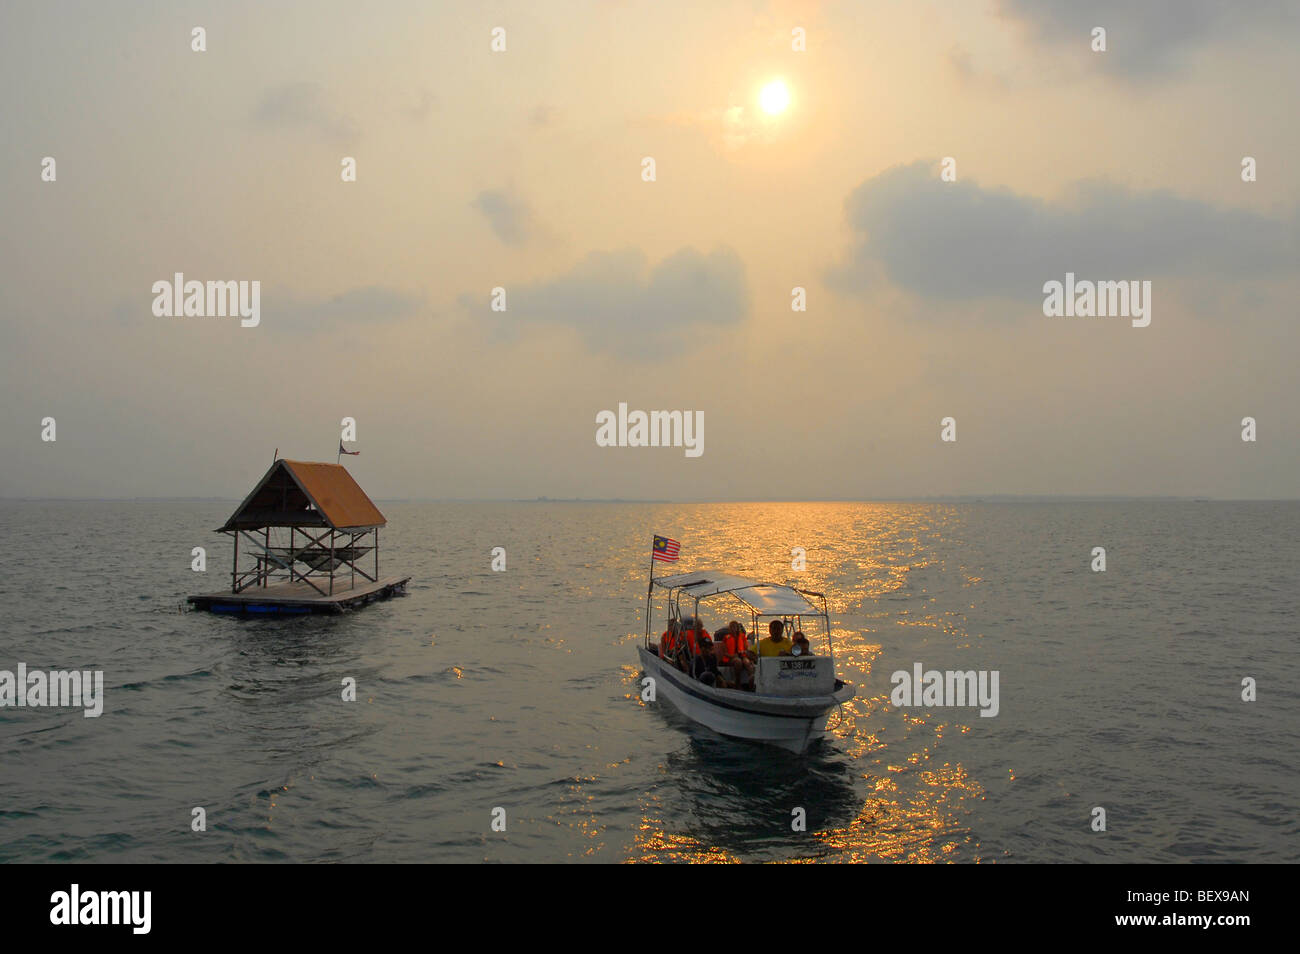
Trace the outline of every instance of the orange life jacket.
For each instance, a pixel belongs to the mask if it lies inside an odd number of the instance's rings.
[[[724,638],[724,661],[729,661],[734,656],[746,653],[748,650],[747,637],[743,630],[739,637],[729,632]]]

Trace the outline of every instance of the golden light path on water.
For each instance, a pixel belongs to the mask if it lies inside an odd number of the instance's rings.
[[[940,862],[960,854],[964,860],[983,860],[966,820],[985,790],[962,766],[939,755],[947,735],[972,731],[967,713],[900,710],[890,705],[888,673],[872,673],[882,654],[882,634],[892,644],[918,647],[937,644],[959,649],[972,643],[963,611],[937,603],[915,576],[932,571],[964,574],[963,588],[982,582],[964,567],[944,567],[942,554],[961,532],[956,509],[939,505],[753,504],[710,506],[707,526],[695,522],[688,507],[673,535],[696,545],[681,569],[716,568],[827,594],[838,674],[859,687],[859,695],[843,707],[842,718],[819,752],[789,758],[754,752],[754,745],[719,738],[702,765],[685,758],[660,765],[664,786],[643,796],[639,830],[625,852],[629,861],[735,862],[740,860]],[[787,818],[795,793],[834,805],[838,811],[818,813],[810,804],[806,833],[793,832]],[[625,668],[626,699],[640,706],[639,666]],[[721,626],[733,610],[700,603],[707,625]],[[791,570],[793,547],[806,549],[806,571]],[[831,777],[824,790],[806,785],[806,777],[820,773]],[[674,785],[674,774],[686,767],[699,782]],[[768,778],[760,767],[727,766],[731,758],[768,764]],[[755,805],[754,798],[780,803],[780,807]],[[840,766],[849,766],[844,780],[834,776]],[[690,832],[694,820],[702,833]],[[728,831],[727,814],[736,820]]]

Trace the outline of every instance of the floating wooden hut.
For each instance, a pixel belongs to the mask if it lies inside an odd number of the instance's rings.
[[[339,612],[403,592],[409,577],[380,577],[379,531],[388,521],[341,464],[279,460],[275,462],[219,532],[230,535],[234,543],[230,590],[193,596],[187,601],[198,609],[247,615]]]

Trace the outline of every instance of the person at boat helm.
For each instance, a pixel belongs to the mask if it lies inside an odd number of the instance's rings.
[[[695,655],[700,652],[699,643],[700,638],[708,637],[708,633],[699,617],[688,617],[685,623],[685,640],[690,649],[691,654]]]
[[[689,642],[685,637],[692,634],[683,632],[681,621],[674,619],[669,621],[667,631],[661,635],[660,644],[660,655],[663,660],[672,664],[681,671],[687,673],[691,672],[690,663],[691,659],[695,652],[693,638]]]
[[[754,678],[754,662],[757,657],[756,653],[749,649],[745,631],[738,621],[732,620],[728,625],[715,633],[715,645],[719,663],[724,671],[730,670],[732,684],[744,688],[752,685]]]
[[[661,636],[659,642],[659,656],[666,661],[674,658],[680,639],[680,625],[678,620],[673,619],[668,621],[668,628]]]
[[[696,679],[710,686],[724,686],[713,642],[709,635],[705,634],[699,637],[698,642],[699,653],[694,656],[691,665],[691,675]]]
[[[780,619],[772,621],[769,625],[769,637],[759,640],[759,654],[763,657],[771,657],[791,654],[792,642],[783,636],[784,624]]]

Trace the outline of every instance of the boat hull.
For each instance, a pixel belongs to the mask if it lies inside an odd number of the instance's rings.
[[[697,681],[661,660],[657,655],[643,647],[637,647],[644,673],[655,678],[655,697],[665,699],[686,716],[723,735],[775,745],[799,754],[825,736],[827,721],[831,710],[854,695],[854,688],[846,683],[832,694],[812,697],[779,698],[734,690],[712,688]]]

